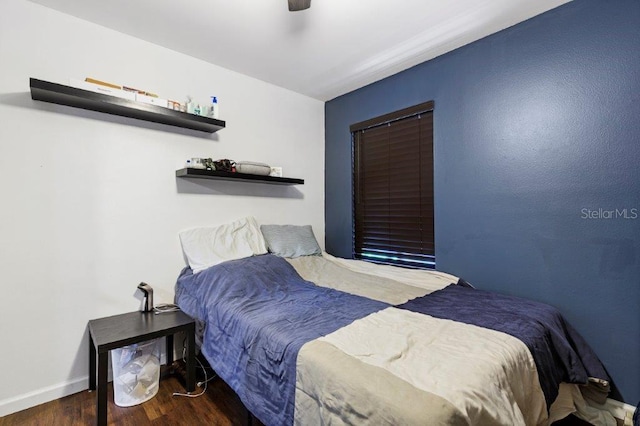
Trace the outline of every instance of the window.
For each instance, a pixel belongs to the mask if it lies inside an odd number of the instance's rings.
[[[435,268],[433,173],[433,101],[355,124],[351,126],[353,145],[353,196],[354,200],[353,247],[354,258],[379,263],[416,268]]]

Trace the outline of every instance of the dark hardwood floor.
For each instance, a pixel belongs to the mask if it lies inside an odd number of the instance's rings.
[[[184,392],[184,388],[176,375],[170,375],[160,380],[160,388],[157,395],[145,403],[132,407],[123,408],[114,405],[112,386],[109,382],[108,411],[108,424],[129,426],[152,425],[198,425],[233,426],[249,424],[249,414],[235,393],[221,380],[217,378],[208,383],[206,394],[196,398],[173,396],[173,392]],[[0,418],[0,426],[29,425],[55,426],[60,425],[95,425],[95,392],[84,391]],[[553,426],[585,426],[590,425],[572,416],[554,424]],[[255,417],[250,425],[254,426],[263,426]],[[199,393],[198,387],[195,393]]]
[[[138,426],[143,425],[246,425],[248,421],[248,413],[235,393],[220,378],[208,383],[206,394],[196,398],[173,396],[173,392],[184,392],[184,388],[176,376],[167,376],[160,381],[160,389],[155,397],[140,405],[124,408],[114,405],[112,386],[109,382],[108,411],[108,425]],[[95,392],[84,391],[0,418],[0,426],[19,425],[95,425]],[[253,425],[260,424],[254,420]],[[198,387],[195,393],[200,392]]]

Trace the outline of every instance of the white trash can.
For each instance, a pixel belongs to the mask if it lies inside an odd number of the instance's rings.
[[[111,350],[112,360],[114,399],[115,404],[121,407],[127,407],[143,403],[154,397],[158,393],[160,370],[160,351],[159,338],[149,341]]]

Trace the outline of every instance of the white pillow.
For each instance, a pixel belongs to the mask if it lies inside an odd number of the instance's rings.
[[[196,273],[227,260],[233,260],[267,253],[266,243],[254,217],[247,217],[230,223],[214,227],[203,227],[186,230],[179,233],[182,249],[190,267]]]

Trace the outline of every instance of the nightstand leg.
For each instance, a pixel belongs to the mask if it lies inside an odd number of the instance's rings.
[[[187,392],[193,392],[195,389],[195,327],[191,326],[187,334],[187,366],[186,380]]]
[[[96,349],[94,343],[93,338],[89,332],[89,390],[94,391],[96,388],[96,373],[97,375],[96,366]]]
[[[166,364],[169,368],[173,362],[174,346],[174,336],[171,334],[166,336]]]
[[[108,351],[98,353],[98,380],[96,400],[97,400],[96,423],[99,426],[103,426],[107,425],[107,378],[108,356]]]

